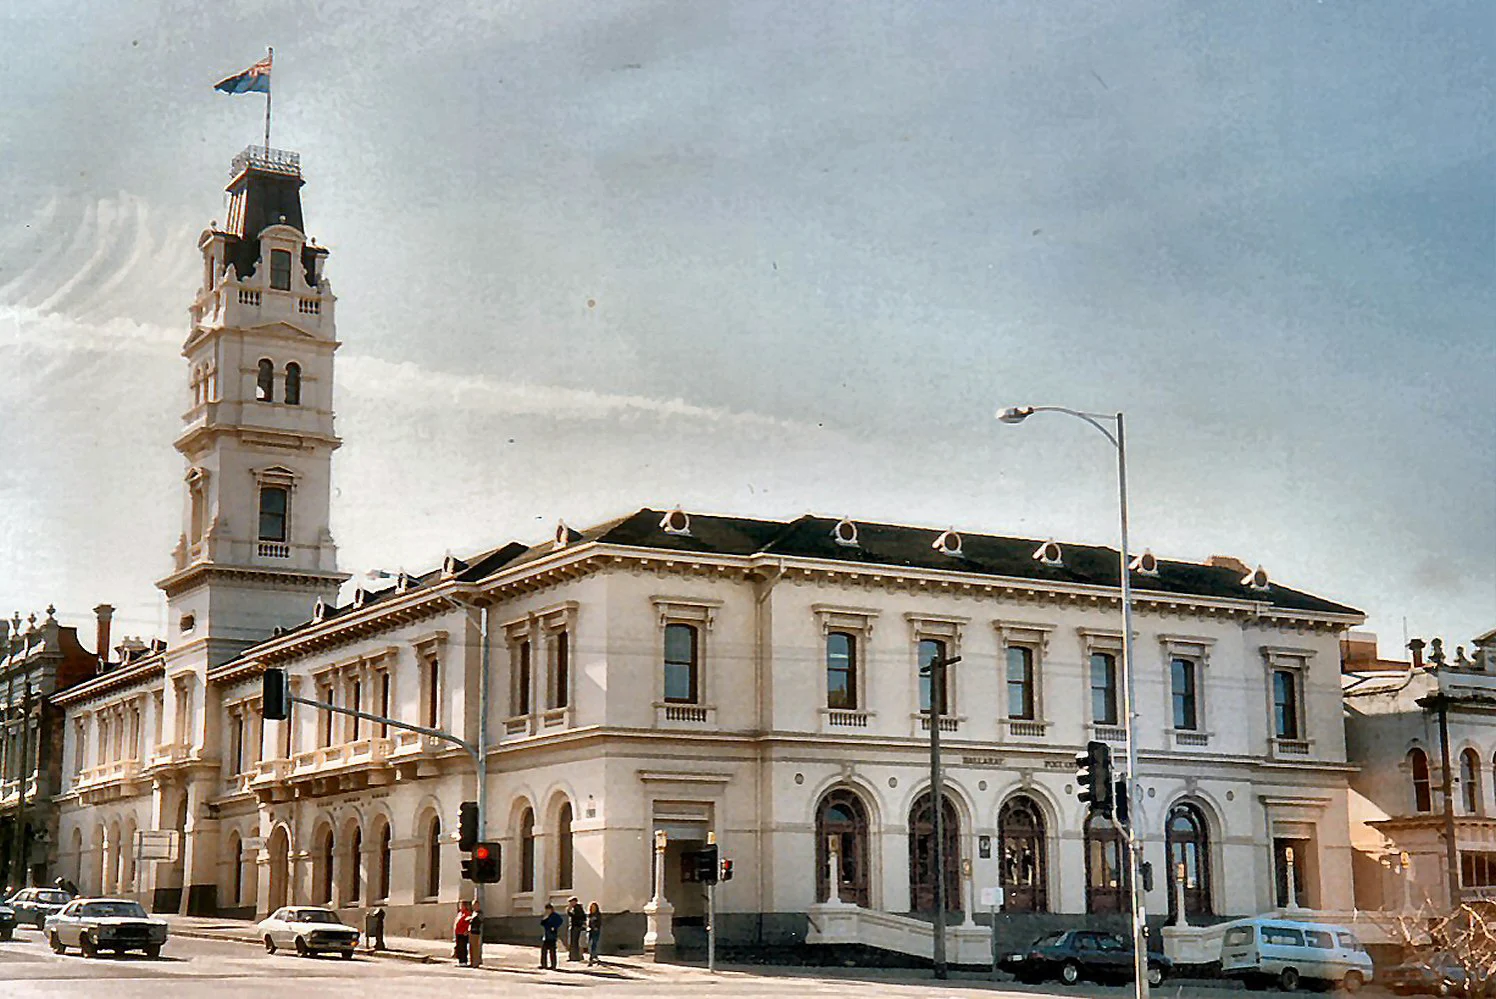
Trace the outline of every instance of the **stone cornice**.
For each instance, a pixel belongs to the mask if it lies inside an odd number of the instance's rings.
[[[51,701],[60,706],[69,706],[79,704],[156,677],[164,675],[164,655],[155,654],[137,663],[119,667],[53,695]]]
[[[330,583],[341,584],[351,578],[349,574],[333,571],[280,568],[265,566],[234,565],[199,561],[157,581],[155,585],[169,596],[175,595],[202,576],[212,575],[227,578],[265,582],[283,586],[290,580],[295,580],[310,590],[316,590]]]

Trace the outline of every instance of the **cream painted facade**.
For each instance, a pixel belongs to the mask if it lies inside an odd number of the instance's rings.
[[[1120,744],[1120,618],[1115,551],[949,532],[808,517],[785,523],[645,510],[579,533],[560,524],[552,542],[509,545],[335,606],[336,554],[326,528],[332,430],[332,300],[318,251],[304,244],[298,199],[289,218],[260,229],[254,272],[239,276],[249,240],[204,233],[205,277],[186,348],[193,398],[178,445],[186,460],[184,534],[167,590],[173,631],[164,652],[142,654],[66,692],[68,780],[61,802],[60,868],[87,890],[138,893],[159,908],[261,915],[285,901],[386,907],[390,931],[445,935],[461,885],[454,827],[459,803],[476,795],[471,761],[438,740],[297,706],[290,722],[263,722],[258,703],[263,669],[287,668],[297,693],[478,739],[483,634],[490,654],[489,837],[503,842],[504,878],[484,898],[494,932],[529,936],[542,905],[576,895],[614,913],[611,946],[642,943],[657,831],[667,834],[665,894],[681,929],[700,922],[703,889],[680,882],[679,854],[714,835],[737,875],[718,890],[725,935],[749,943],[803,940],[806,909],[829,894],[826,836],[839,837],[841,897],[893,913],[923,908],[929,891],[928,742],[919,667],[933,648],[958,656],[940,722],[945,747],[953,908],[969,913],[982,886],[1005,885],[1013,912],[1105,915],[1125,904],[1107,836],[1088,837],[1074,785],[1074,757],[1092,737]],[[1352,892],[1337,638],[1360,613],[1280,586],[1229,561],[1196,564],[1143,558],[1134,574],[1142,805],[1136,818],[1158,877],[1148,905],[1167,912],[1175,859],[1186,863],[1189,910],[1214,917],[1259,912],[1283,901],[1286,849],[1294,849],[1302,904],[1345,910]],[[301,183],[282,154],[267,153],[239,215],[271,215]],[[175,860],[137,862],[128,848],[135,830],[177,830],[182,848]],[[289,286],[276,289],[275,251],[292,259]],[[1290,675],[1291,709],[1274,700],[1278,673]],[[99,737],[122,716],[131,719],[124,742]],[[298,365],[301,397],[285,400],[289,363]],[[265,509],[265,489],[286,491],[287,510]]]

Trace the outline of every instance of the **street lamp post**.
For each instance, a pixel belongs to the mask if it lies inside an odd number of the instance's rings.
[[[996,416],[1002,423],[1019,424],[1037,412],[1057,412],[1080,419],[1097,429],[1116,448],[1117,456],[1120,527],[1120,596],[1123,620],[1123,668],[1125,681],[1123,690],[1127,765],[1127,775],[1124,787],[1129,821],[1126,827],[1133,933],[1135,993],[1139,999],[1147,999],[1149,994],[1146,917],[1146,899],[1140,877],[1141,841],[1134,829],[1139,815],[1137,806],[1138,756],[1135,707],[1136,701],[1133,662],[1133,639],[1126,472],[1126,451],[1123,413],[1108,414],[1090,413],[1054,406],[1025,406],[1004,408]],[[1109,421],[1115,423],[1115,433],[1100,422]]]

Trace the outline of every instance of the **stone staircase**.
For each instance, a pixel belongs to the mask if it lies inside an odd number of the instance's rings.
[[[868,909],[846,902],[831,901],[811,906],[807,913],[809,924],[805,942],[810,945],[857,946],[898,953],[926,960],[932,960],[935,930],[930,922],[908,916]],[[990,966],[992,958],[992,936],[989,927],[961,924],[946,928],[946,959],[950,965],[980,967]]]

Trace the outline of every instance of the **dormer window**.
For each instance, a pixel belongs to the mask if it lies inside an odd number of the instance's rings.
[[[286,365],[285,372],[285,381],[284,402],[289,405],[299,405],[301,401],[301,366],[295,362],[291,362]]]
[[[362,588],[357,588],[354,593],[352,605],[355,609],[359,609],[365,606],[368,600],[368,592]]]
[[[313,607],[312,618],[312,623],[320,623],[325,620],[328,610],[327,604],[320,597]]]
[[[553,550],[558,550],[565,547],[568,543],[570,539],[570,530],[563,520],[558,522],[555,531],[552,544]]]
[[[948,530],[937,537],[931,547],[949,556],[960,556],[962,552],[962,538],[954,529]]]
[[[833,538],[838,545],[849,547],[854,547],[858,545],[858,533],[856,524],[849,519],[844,518],[835,525],[832,534]]]
[[[1057,542],[1050,540],[1040,545],[1032,555],[1033,559],[1047,566],[1063,566],[1062,549]]]
[[[1156,557],[1149,551],[1145,550],[1142,554],[1133,559],[1130,565],[1131,569],[1141,575],[1158,576],[1158,565]]]
[[[263,402],[272,402],[275,373],[275,365],[270,359],[262,358],[258,363],[256,389],[256,400]]]
[[[689,536],[690,530],[689,517],[683,510],[678,507],[666,514],[659,524],[660,528],[667,534],[683,536]]]
[[[271,250],[270,257],[270,285],[272,289],[289,291],[291,286],[292,255],[288,250]]]
[[[1265,590],[1269,588],[1270,579],[1265,569],[1260,564],[1254,571],[1241,579],[1241,584],[1255,590]]]
[[[449,553],[444,559],[442,572],[444,576],[454,576],[460,571],[468,568],[468,563]]]

